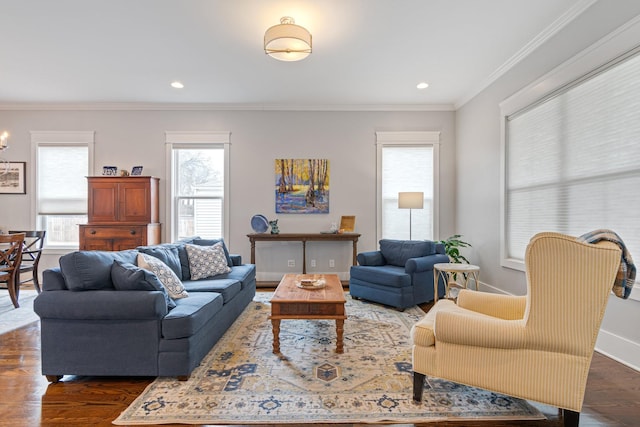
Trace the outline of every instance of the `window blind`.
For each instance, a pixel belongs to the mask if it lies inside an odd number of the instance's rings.
[[[433,207],[434,173],[433,146],[383,146],[382,154],[382,238],[409,239],[409,209],[398,209],[398,192],[424,192],[424,209],[413,209],[411,213],[411,235],[414,240],[433,240]]]
[[[38,147],[38,170],[37,177],[38,181],[37,206],[38,215],[87,214],[87,186],[86,177],[89,173],[89,148],[85,146],[72,146],[44,145]]]
[[[565,87],[547,99],[508,117],[506,123],[506,173],[505,218],[506,254],[509,259],[523,260],[528,240],[539,231],[556,231],[578,236],[592,230],[602,228],[612,229],[620,235],[632,254],[640,254],[640,223],[637,219],[640,208],[640,78],[640,55],[635,54],[603,68]]]

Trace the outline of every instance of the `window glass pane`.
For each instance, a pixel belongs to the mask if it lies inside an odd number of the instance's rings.
[[[535,234],[542,231],[555,231],[578,236],[596,229],[610,229],[619,234],[632,254],[640,252],[640,224],[637,220],[640,202],[640,108],[640,56],[636,55],[569,86],[552,98],[507,118],[506,171],[506,252],[510,258],[523,260],[528,240]]]
[[[46,238],[47,246],[62,246],[66,247],[71,246],[78,246],[79,242],[79,224],[85,224],[88,219],[86,215],[44,215],[38,217],[38,229],[42,229],[47,231]]]
[[[410,235],[413,240],[433,239],[433,148],[429,146],[384,146],[382,152],[382,237],[393,239],[409,239]],[[398,192],[424,192],[424,208],[411,210],[398,208]]]
[[[176,238],[179,239],[195,235],[205,238],[217,238],[223,236],[224,189],[224,148],[190,148],[174,147],[173,152],[174,164],[174,196],[176,217],[174,221]]]

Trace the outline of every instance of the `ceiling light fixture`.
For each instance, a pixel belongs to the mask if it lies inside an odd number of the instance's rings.
[[[285,61],[298,61],[307,57],[312,51],[312,37],[308,30],[296,24],[292,17],[285,16],[281,18],[280,24],[271,27],[265,32],[264,39],[264,49],[266,54],[278,60]]]
[[[424,82],[422,82],[417,85],[418,90],[419,89],[425,89],[429,87],[428,83]]]
[[[171,82],[171,87],[178,89],[180,89],[184,88],[184,84],[179,81],[175,81]]]

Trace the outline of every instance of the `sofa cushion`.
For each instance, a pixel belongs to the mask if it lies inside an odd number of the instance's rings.
[[[435,254],[435,243],[431,241],[418,241],[398,240],[384,239],[380,241],[380,251],[384,257],[388,264],[403,267],[408,259]]]
[[[143,246],[137,248],[138,251],[155,257],[171,268],[178,278],[182,278],[182,270],[177,245],[171,244],[159,244],[161,245]]]
[[[350,270],[350,275],[351,279],[357,279],[363,282],[371,283],[391,287],[398,288],[407,287],[412,285],[411,276],[405,272],[404,268],[390,265],[384,266],[352,266]]]
[[[238,294],[241,290],[241,284],[238,280],[230,279],[220,279],[216,278],[214,279],[204,279],[184,282],[185,287],[190,294],[193,292],[216,292],[222,294],[225,304]]]
[[[243,289],[250,283],[255,281],[256,271],[255,264],[243,264],[238,266],[234,266],[229,273],[224,274],[216,276],[216,280],[225,279],[232,279],[240,281]]]
[[[137,258],[138,266],[148,270],[155,274],[166,289],[170,297],[174,299],[187,298],[188,294],[181,281],[176,275],[173,270],[157,258],[147,254],[139,253]]]
[[[218,243],[221,243],[223,248],[227,263],[228,267],[233,267],[233,263],[230,257],[228,250],[224,241],[221,237],[220,239],[194,239],[193,242],[194,245],[207,246],[212,246]]]
[[[192,280],[196,280],[214,276],[230,272],[231,268],[228,266],[222,243],[217,243],[212,246],[202,246],[186,244],[185,246],[189,259],[190,272]]]
[[[165,288],[156,275],[149,271],[129,263],[124,263],[114,259],[111,270],[111,275],[113,284],[116,290],[161,291],[164,296],[169,310],[176,306],[175,302],[170,298]]]
[[[176,300],[176,307],[167,314],[162,321],[162,335],[164,339],[177,339],[192,336],[216,315],[223,305],[223,297],[220,293],[206,292],[194,292],[187,298]]]
[[[135,263],[138,252],[135,249],[115,252],[99,251],[77,251],[62,256],[59,261],[61,272],[65,280],[68,289],[74,291],[90,290],[113,289],[111,277],[111,267],[115,259],[127,263]]]

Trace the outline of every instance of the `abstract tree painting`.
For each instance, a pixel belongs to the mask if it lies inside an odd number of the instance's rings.
[[[329,165],[329,160],[325,159],[275,159],[275,189],[276,213],[329,213],[329,180],[330,176]]]

